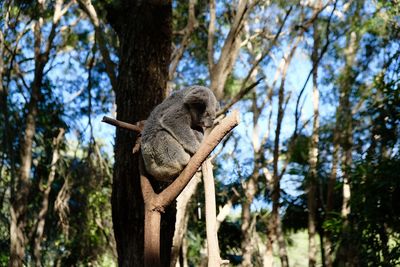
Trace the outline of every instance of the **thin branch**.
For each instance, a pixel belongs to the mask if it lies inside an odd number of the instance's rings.
[[[333,8],[329,17],[329,18],[326,29],[326,42],[323,48],[322,49],[320,54],[317,59],[314,63],[311,70],[310,71],[297,99],[295,113],[295,129],[294,131],[296,132],[298,128],[298,120],[300,116],[300,114],[299,105],[301,97],[312,74],[315,69],[319,64],[320,61],[326,52],[330,43],[329,35],[330,33],[330,25],[332,17],[336,9],[337,1],[335,1]],[[326,8],[329,3],[329,1],[322,9],[316,12],[312,18],[314,19],[312,20],[310,19],[308,24],[305,25],[312,25],[313,21],[318,18],[319,13],[323,11],[322,10]]]
[[[214,67],[214,41],[215,29],[216,17],[216,13],[215,0],[210,0],[209,9],[210,9],[209,14],[210,12],[210,19],[208,31],[207,52],[208,50],[208,61],[209,71],[211,74]]]
[[[212,165],[209,159],[206,159],[202,164],[202,169],[204,185],[205,197],[205,203],[206,225],[207,248],[208,254],[208,266],[220,266],[221,262],[220,253],[217,234],[218,230],[217,225],[216,211],[215,188],[215,184],[214,177],[212,171]]]
[[[110,53],[106,45],[106,40],[105,35],[103,31],[103,26],[98,17],[96,10],[92,4],[91,0],[78,0],[79,5],[80,5],[91,21],[95,29],[95,36],[98,42],[100,51],[104,61],[106,67],[106,71],[109,77],[112,87],[116,88],[117,81],[116,74],[116,70],[117,68],[115,63],[111,60]]]
[[[241,90],[240,91],[234,98],[217,113],[217,117],[218,116],[225,113],[227,111],[236,103],[243,98],[246,94],[250,92],[250,90],[256,87],[264,78],[259,78],[258,80],[249,86]]]
[[[291,5],[290,7],[287,11],[280,27],[275,35],[275,36],[269,47],[265,51],[256,61],[253,65],[249,72],[244,80],[243,84],[246,84],[248,80],[249,80],[253,73],[261,62],[262,62],[269,53],[276,43],[278,39],[289,16],[293,8]]]
[[[188,164],[177,178],[168,187],[158,194],[155,193],[149,180],[145,175],[144,164],[142,157],[140,157],[139,167],[140,171],[141,186],[145,207],[145,222],[144,245],[144,266],[160,266],[160,233],[161,213],[163,213],[165,209],[182,191],[189,182],[201,165],[212,151],[220,142],[239,122],[239,118],[238,111],[234,110],[232,114],[221,121],[202,142],[199,149],[190,160]],[[218,256],[218,263],[220,263]]]
[[[232,207],[240,198],[241,196],[235,188],[236,187],[232,187],[233,194],[223,206],[219,208],[219,212],[217,216],[217,232],[219,229],[221,224],[226,218],[229,214]]]
[[[117,120],[106,116],[104,116],[102,120],[102,122],[104,122],[114,126],[126,129],[140,133],[143,129],[144,125],[144,121],[139,122],[135,125]]]
[[[198,27],[198,23],[195,16],[195,6],[196,0],[190,0],[189,2],[188,13],[188,19],[186,27],[182,30],[183,34],[183,37],[181,42],[179,46],[174,51],[172,55],[171,60],[169,71],[169,81],[173,80],[173,77],[180,60],[182,57],[185,50],[189,44],[191,35],[196,28]]]
[[[219,156],[226,146],[227,142],[229,141],[231,136],[232,136],[232,132],[231,132],[227,134],[227,136],[223,139],[222,144],[219,150],[218,148],[218,151],[214,152],[214,154],[210,156],[210,159],[212,163],[213,163],[215,159]]]

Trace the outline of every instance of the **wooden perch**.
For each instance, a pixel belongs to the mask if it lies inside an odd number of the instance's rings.
[[[188,164],[177,178],[165,189],[161,193],[156,194],[153,189],[148,178],[144,174],[144,166],[142,158],[140,157],[139,167],[140,171],[141,186],[145,207],[145,222],[144,253],[144,264],[148,267],[156,267],[161,266],[160,259],[160,231],[161,215],[167,206],[171,204],[182,191],[200,167],[201,165],[203,169],[203,175],[207,181],[207,188],[211,187],[207,199],[214,198],[206,202],[206,206],[212,205],[208,209],[214,210],[211,219],[207,219],[207,239],[209,243],[209,258],[211,261],[211,265],[209,260],[209,266],[218,266],[224,263],[219,256],[219,252],[216,227],[215,208],[215,191],[211,163],[205,160],[214,149],[231,130],[239,124],[239,113],[235,109],[230,115],[221,120],[219,124],[208,134],[208,131],[200,146],[199,150],[193,155]],[[140,121],[134,125],[104,116],[102,121],[117,127],[123,128],[140,133],[132,152],[136,153],[139,150],[141,138],[140,134],[144,127],[145,121]],[[251,86],[249,90],[255,86],[258,82]]]
[[[102,122],[108,123],[108,124],[122,128],[137,132],[137,133],[141,133],[141,132],[143,129],[145,121],[141,121],[135,124],[136,125],[124,122],[115,119],[109,118],[111,117],[104,116],[102,120]]]
[[[139,133],[132,151],[133,155],[134,154],[139,151],[140,147],[141,140],[141,136],[140,134],[144,127],[145,121],[145,120],[140,121],[135,124],[136,125],[124,122],[115,119],[109,118],[111,117],[104,116],[102,120],[102,122],[104,122],[114,126],[130,130]]]
[[[139,165],[141,170],[141,185],[143,197],[145,205],[145,216],[144,259],[145,266],[160,266],[160,228],[161,214],[165,209],[182,191],[208,156],[221,141],[239,122],[239,116],[238,111],[235,110],[228,116],[221,121],[204,139],[200,146],[199,150],[193,155],[188,164],[177,178],[165,189],[161,193],[156,194],[153,189],[148,178],[144,174],[143,161],[141,160]]]
[[[206,159],[202,164],[202,169],[204,185],[205,197],[205,206],[206,224],[206,228],[208,259],[208,266],[221,266],[221,261],[218,240],[217,230],[216,209],[215,189],[215,185],[214,178],[212,170],[212,165],[210,159]]]

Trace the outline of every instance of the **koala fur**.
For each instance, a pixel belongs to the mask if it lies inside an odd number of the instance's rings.
[[[206,87],[200,86],[193,86],[174,93],[166,99],[152,111],[146,122],[142,132],[141,151],[146,171],[158,181],[167,182],[173,181],[180,173],[189,161],[191,156],[198,150],[203,137],[203,128],[209,128],[213,126],[216,115],[219,105],[212,91]]]

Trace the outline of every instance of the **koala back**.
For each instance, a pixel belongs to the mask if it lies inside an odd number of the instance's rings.
[[[187,164],[191,157],[198,149],[203,137],[203,128],[212,127],[218,107],[218,102],[210,89],[200,86],[193,86],[174,93],[154,109],[147,120],[142,135],[141,150],[145,165],[146,171],[157,180],[164,181],[171,181],[177,176]]]

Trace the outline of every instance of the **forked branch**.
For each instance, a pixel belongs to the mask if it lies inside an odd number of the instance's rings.
[[[160,193],[156,195],[148,178],[145,174],[143,162],[141,158],[139,163],[141,186],[145,207],[145,213],[144,262],[145,266],[161,266],[160,259],[160,233],[161,213],[163,213],[166,207],[172,203],[182,191],[209,155],[214,149],[231,130],[239,124],[239,113],[235,109],[231,114],[223,119],[204,139],[200,146],[199,150],[193,155],[188,164],[177,178],[165,189]],[[135,125],[104,117],[102,121],[112,125],[134,131],[140,133],[143,128],[144,122],[142,121]],[[219,257],[219,253],[213,253],[215,259],[215,263],[222,263]],[[213,229],[216,236],[216,226]],[[138,144],[136,141],[135,149]],[[203,166],[207,167],[207,163]],[[215,246],[218,247],[218,242]],[[216,220],[213,225],[215,226]],[[215,234],[209,233],[208,235]],[[214,211],[215,214],[215,206]]]
[[[143,162],[140,162],[141,182],[142,192],[145,205],[145,216],[144,259],[145,266],[160,266],[160,226],[161,214],[164,210],[182,191],[208,156],[221,141],[239,122],[239,116],[237,111],[233,111],[230,115],[225,118],[206,136],[201,144],[199,149],[190,160],[188,164],[178,177],[165,189],[161,193],[156,194],[153,189],[148,178],[144,175]],[[218,249],[218,241],[216,240],[216,227],[211,227],[212,233],[207,233],[207,238],[210,242],[209,236],[214,236],[212,244]],[[222,263],[219,257],[219,252],[216,251],[212,253],[213,257],[213,266],[218,266]],[[210,224],[215,226],[216,221]],[[209,166],[206,162],[204,166]],[[214,214],[215,212],[215,202],[214,204]],[[208,171],[211,171],[210,166]]]

